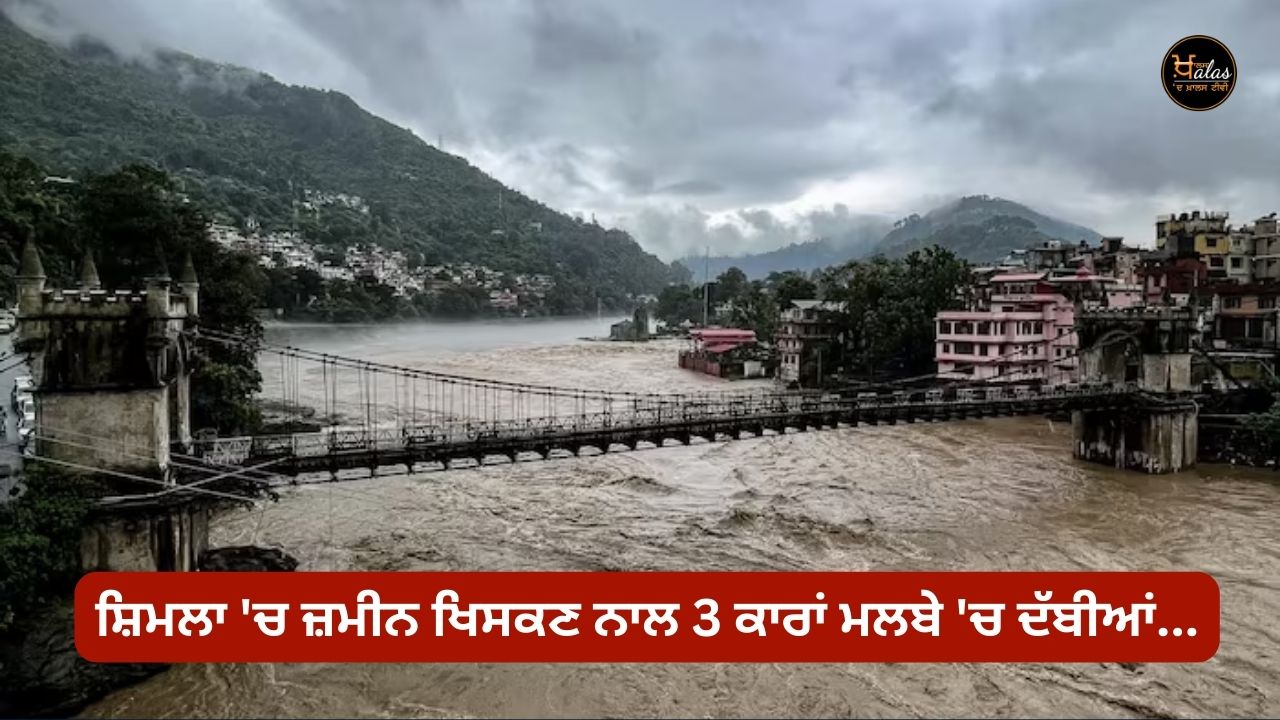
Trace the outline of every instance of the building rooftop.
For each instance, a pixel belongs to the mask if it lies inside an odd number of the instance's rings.
[[[755,330],[730,328],[698,328],[690,330],[690,335],[695,338],[707,342],[753,342],[757,340]]]
[[[1045,272],[1036,272],[1034,273],[1012,273],[996,275],[991,278],[991,282],[1029,282],[1044,279],[1047,273]]]
[[[791,301],[791,305],[803,310],[814,309],[837,311],[843,311],[845,307],[845,303],[841,302],[813,299],[795,299]]]

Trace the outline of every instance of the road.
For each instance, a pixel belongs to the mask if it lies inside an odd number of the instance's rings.
[[[11,392],[15,377],[29,373],[24,365],[0,373],[0,398],[4,409],[3,435],[0,439],[0,502],[8,501],[14,480],[10,473],[4,472],[3,467],[7,466],[15,471],[21,464],[21,458],[14,454],[18,452],[17,415],[10,404]],[[10,354],[13,334],[0,335],[0,358]],[[8,361],[0,361],[0,367],[8,366]]]

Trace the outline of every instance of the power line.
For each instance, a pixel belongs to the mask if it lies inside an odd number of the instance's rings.
[[[171,488],[171,484],[165,481],[120,471],[94,467],[69,461],[51,458],[38,454],[27,455],[13,450],[0,448],[0,452],[26,460],[30,460],[62,466],[97,474],[112,476],[133,481],[158,485]],[[229,499],[239,502],[253,502],[255,498],[202,488],[191,488],[191,491],[225,499]],[[126,500],[132,496],[114,496],[102,500]],[[184,489],[184,486],[176,486]]]

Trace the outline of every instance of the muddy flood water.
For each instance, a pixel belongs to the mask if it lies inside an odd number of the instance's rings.
[[[1070,453],[1070,427],[1041,418],[1009,418],[889,427],[865,427],[566,459],[287,488],[279,502],[228,514],[215,523],[213,545],[253,543],[283,547],[310,570],[1203,570],[1215,576],[1222,590],[1222,641],[1216,657],[1204,664],[935,665],[931,664],[482,665],[184,665],[88,707],[86,716],[406,716],[410,717],[493,716],[1280,716],[1280,562],[1280,476],[1273,472],[1204,465],[1179,475],[1151,477],[1075,462]],[[271,328],[268,337],[305,348],[466,375],[569,386],[634,390],[716,389],[722,382],[676,369],[673,342],[637,344],[579,341],[608,330],[595,320],[366,327],[294,326]]]

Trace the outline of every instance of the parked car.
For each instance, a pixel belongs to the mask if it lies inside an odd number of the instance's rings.
[[[15,378],[13,387],[11,391],[11,403],[14,409],[18,411],[19,402],[22,397],[30,398],[33,387],[33,382],[31,376],[20,376]]]
[[[18,417],[18,426],[21,430],[27,428],[34,429],[36,425],[36,416],[33,408],[25,411]]]

